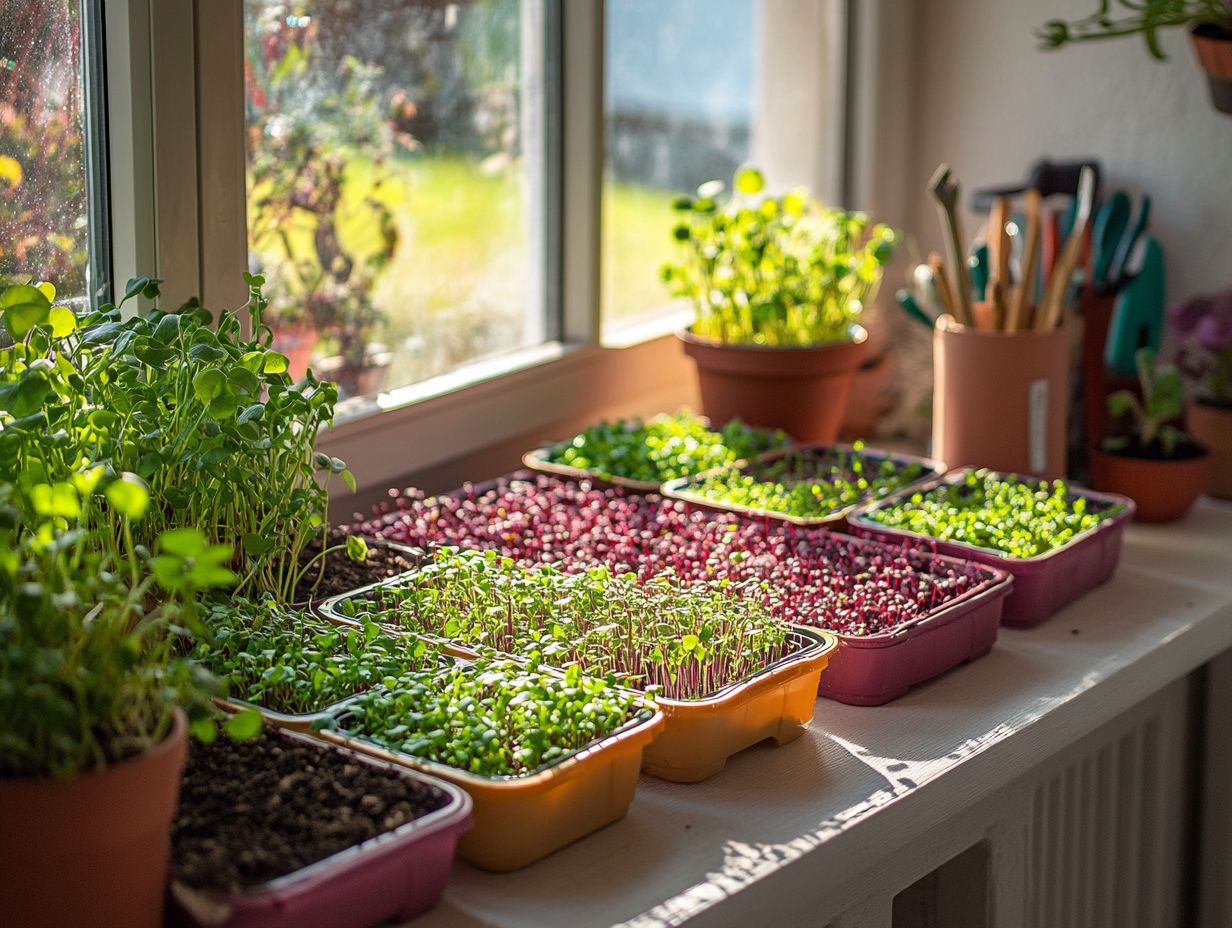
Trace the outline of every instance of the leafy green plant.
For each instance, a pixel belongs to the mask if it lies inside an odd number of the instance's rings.
[[[635,696],[601,679],[585,676],[573,667],[563,677],[507,660],[451,663],[436,669],[406,674],[334,711],[334,725],[347,734],[372,740],[386,748],[484,776],[524,776],[564,758],[612,732],[644,711]]]
[[[681,249],[681,263],[665,265],[661,274],[673,296],[687,298],[697,311],[692,334],[722,343],[790,347],[848,340],[864,309],[876,294],[883,268],[892,255],[898,236],[887,225],[870,225],[867,215],[824,207],[804,190],[794,190],[780,197],[765,195],[763,174],[754,167],[746,167],[735,173],[732,196],[723,201],[724,183],[713,180],[699,187],[696,196],[680,196],[673,205],[680,217],[672,232]]]
[[[719,503],[806,519],[823,518],[857,503],[882,497],[923,476],[925,469],[920,463],[899,461],[891,457],[864,453],[864,442],[856,442],[850,450],[840,447],[793,450],[771,461],[718,471],[685,487],[690,494]]]
[[[962,542],[997,551],[1011,558],[1031,558],[1064,545],[1081,533],[1121,511],[1122,505],[1103,506],[1071,492],[1064,480],[1049,481],[1004,477],[983,469],[969,471],[960,482],[943,484],[870,511],[866,516],[875,522],[940,540]]]
[[[209,543],[241,542],[235,565],[239,589],[289,596],[303,570],[299,560],[309,540],[326,525],[328,498],[326,480],[337,474],[353,488],[355,481],[341,460],[314,452],[318,430],[332,421],[337,389],[310,376],[295,384],[287,374],[287,358],[270,348],[271,332],[263,322],[262,278],[248,276],[253,337],[244,336],[240,310],[213,315],[192,300],[175,312],[155,310],[125,318],[120,307],[139,296],[158,298],[160,281],[144,277],[129,282],[122,301],[79,316],[55,302],[50,285],[9,287],[0,294],[1,319],[16,344],[0,351],[0,467],[29,481],[51,483],[68,480],[88,462],[112,474],[131,474],[149,490],[152,505],[146,518],[131,527],[137,542],[149,548],[163,530],[185,526],[200,527]],[[112,510],[102,506],[90,516],[118,536],[120,525]]]
[[[207,700],[215,682],[184,654],[186,635],[201,631],[194,603],[197,592],[233,582],[234,577],[223,565],[230,555],[228,546],[212,545],[194,528],[163,531],[149,549],[133,543],[133,529],[147,513],[149,498],[139,484],[120,478],[108,481],[97,466],[59,484],[32,483],[25,489],[6,481],[0,484],[0,719],[0,777],[69,777],[101,769],[150,749],[169,735],[176,706],[183,705],[197,735],[209,739],[215,731]],[[118,546],[99,536],[108,530],[90,516],[105,506],[118,524],[122,539]],[[237,716],[228,726],[238,737],[250,727],[250,717]]]
[[[553,463],[589,471],[602,478],[617,477],[660,484],[669,480],[736,462],[786,445],[789,441],[781,430],[770,431],[749,427],[738,419],[730,421],[717,431],[708,427],[705,420],[684,409],[670,415],[664,414],[645,421],[638,419],[619,419],[590,426],[567,441],[549,450],[548,460]]]
[[[358,627],[346,628],[317,621],[310,612],[281,607],[269,600],[254,602],[236,600],[230,603],[210,603],[201,619],[211,634],[196,646],[193,657],[225,681],[231,696],[283,713],[310,713],[394,679],[399,674],[435,665],[437,658],[422,639],[389,635],[376,622],[365,619]]]
[[[445,548],[434,552],[431,561],[403,585],[380,587],[371,594],[345,601],[345,614],[398,625],[409,631],[445,637],[475,648],[528,656],[556,667],[576,666],[588,674],[613,677],[628,685],[674,699],[699,699],[752,675],[793,651],[788,624],[775,619],[762,601],[765,585],[721,582],[682,589],[669,573],[642,582],[632,573],[616,573],[604,565],[568,575],[549,566],[527,569],[493,551],[479,552]]]
[[[1037,37],[1046,48],[1057,48],[1071,43],[1141,35],[1152,58],[1162,60],[1166,57],[1159,39],[1160,30],[1207,24],[1232,32],[1232,7],[1224,0],[1115,0],[1099,0],[1097,10],[1086,17],[1074,20],[1052,19],[1036,30]],[[1124,12],[1119,16],[1114,12],[1118,7]]]
[[[1171,365],[1157,366],[1155,352],[1147,347],[1136,352],[1135,359],[1142,400],[1131,390],[1118,390],[1107,397],[1108,413],[1117,418],[1129,416],[1132,422],[1129,435],[1110,437],[1104,440],[1104,447],[1111,451],[1158,451],[1165,457],[1173,457],[1179,446],[1190,443],[1188,436],[1170,423],[1183,415],[1185,402],[1184,387],[1179,371]]]

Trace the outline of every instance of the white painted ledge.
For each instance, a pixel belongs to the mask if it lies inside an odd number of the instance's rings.
[[[493,876],[459,863],[441,907],[413,923],[418,928],[485,926],[579,928],[625,924],[651,928],[688,921],[692,925],[821,925],[861,900],[843,896],[869,868],[946,827],[946,823],[1083,737],[1232,646],[1232,505],[1203,501],[1182,523],[1161,527],[1130,526],[1120,569],[1114,579],[1033,630],[1003,630],[991,655],[937,679],[884,708],[858,708],[820,700],[812,729],[802,739],[778,749],[760,745],[732,759],[723,773],[699,785],[675,785],[644,776],[629,817],[520,872]]]

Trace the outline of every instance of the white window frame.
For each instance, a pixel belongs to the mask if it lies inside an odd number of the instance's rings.
[[[663,322],[675,328],[680,319],[669,317],[604,343],[600,320],[600,218],[604,155],[604,0],[542,0],[560,3],[560,42],[559,210],[549,221],[548,246],[559,236],[559,274],[548,276],[546,302],[559,312],[546,328],[557,340],[390,392],[372,403],[373,414],[343,420],[321,439],[326,450],[346,458],[367,489],[501,443],[546,439],[560,423],[603,415],[646,414],[693,398],[692,373]],[[164,296],[170,304],[199,294],[207,306],[237,306],[247,299],[240,273],[247,265],[244,147],[242,0],[107,0],[106,21],[114,280],[152,272],[165,279]],[[843,133],[820,131],[821,122],[848,126],[846,84],[852,0],[768,0],[794,27],[776,30],[776,58],[827,62],[809,70],[788,105],[805,116],[808,132],[790,134],[790,155],[767,165],[786,183],[807,183],[835,201],[845,202],[850,182],[843,167]],[[757,156],[772,157],[764,145]]]

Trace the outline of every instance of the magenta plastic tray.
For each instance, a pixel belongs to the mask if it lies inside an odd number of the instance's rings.
[[[458,838],[472,825],[472,802],[468,794],[450,783],[302,735],[283,732],[284,737],[300,740],[322,750],[340,750],[362,763],[393,770],[405,778],[428,783],[449,797],[445,805],[437,811],[266,884],[238,892],[196,892],[173,882],[170,892],[171,923],[176,926],[196,926],[200,928],[369,928],[390,920],[405,921],[429,910],[439,902],[452,868]]]
[[[1133,501],[1125,497],[1074,487],[1072,493],[1104,506],[1119,505],[1124,507],[1120,512],[1075,537],[1063,546],[1032,558],[1010,558],[994,550],[962,542],[939,540],[913,532],[883,526],[867,518],[869,512],[889,506],[908,493],[924,493],[943,483],[961,482],[972,467],[950,472],[944,477],[862,508],[847,517],[856,535],[887,540],[933,543],[939,553],[1001,569],[1013,575],[1014,587],[1004,604],[1001,621],[1009,627],[1029,627],[1039,624],[1061,608],[1107,580],[1113,575],[1119,562],[1124,531],[1135,510]],[[1006,478],[1029,479],[1010,474],[997,474]]]
[[[1011,575],[990,567],[987,582],[927,616],[878,635],[866,636],[839,635],[839,647],[821,675],[819,693],[828,698],[851,705],[872,706],[883,705],[906,694],[911,687],[988,653],[995,643],[1004,604],[1014,582]]]

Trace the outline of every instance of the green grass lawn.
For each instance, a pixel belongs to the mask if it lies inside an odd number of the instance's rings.
[[[389,321],[376,336],[395,350],[389,384],[408,383],[448,370],[463,361],[525,345],[529,334],[525,319],[531,294],[534,255],[528,241],[526,196],[517,162],[484,169],[478,162],[460,157],[419,156],[397,160],[391,180],[372,190],[373,164],[356,155],[348,163],[338,231],[345,249],[353,255],[373,254],[379,246],[379,234],[363,201],[373,194],[393,209],[401,241],[391,263],[378,275],[374,298]],[[667,302],[658,268],[672,253],[670,192],[608,183],[603,189],[602,293],[605,324],[640,315]],[[312,220],[285,230],[292,252],[299,258],[312,255]],[[262,243],[261,258],[267,267],[286,258],[282,244]]]

